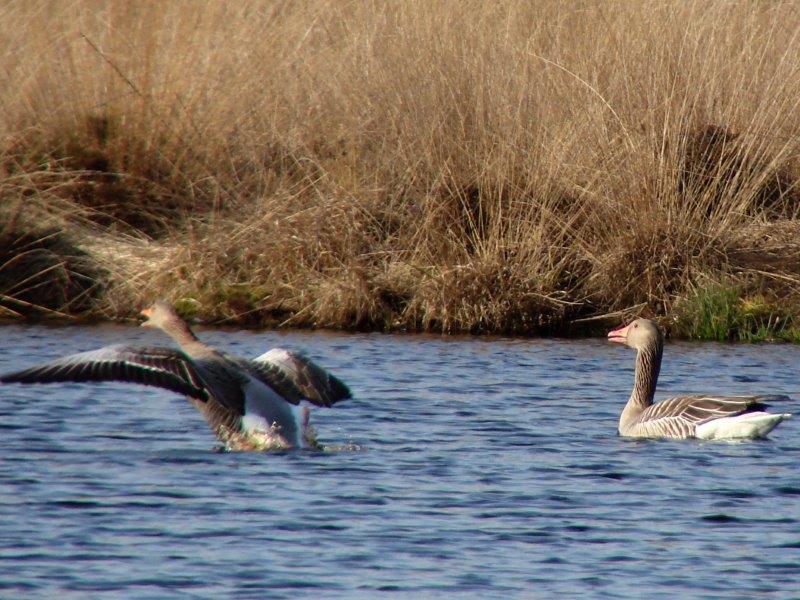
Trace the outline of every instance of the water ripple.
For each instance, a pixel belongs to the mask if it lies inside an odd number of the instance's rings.
[[[616,436],[616,422],[631,385],[633,355],[602,340],[581,341],[301,332],[249,332],[206,330],[200,334],[219,347],[254,356],[275,345],[304,350],[344,378],[358,398],[312,415],[325,451],[294,451],[269,454],[221,453],[207,427],[185,400],[160,390],[119,384],[0,388],[3,460],[0,464],[0,595],[6,597],[263,598],[371,598],[383,591],[406,597],[584,597],[651,598],[792,597],[800,580],[798,525],[800,518],[800,419],[787,421],[766,442],[741,444],[628,440]],[[682,392],[773,393],[798,389],[799,347],[680,343],[667,346],[660,397]],[[0,353],[0,372],[52,357],[55,348],[86,350],[121,339],[163,345],[164,337],[138,328],[6,326]],[[781,409],[800,413],[797,398]],[[713,391],[705,374],[714,372]]]

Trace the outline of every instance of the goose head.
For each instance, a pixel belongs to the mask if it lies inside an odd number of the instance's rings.
[[[144,327],[164,329],[180,321],[180,318],[170,304],[162,300],[158,300],[151,306],[142,310],[140,313],[146,320],[140,325]]]
[[[649,319],[640,318],[635,320],[626,326],[609,332],[607,337],[609,341],[626,345],[637,350],[641,350],[654,345],[659,345],[663,343],[663,337],[661,332],[657,325]]]

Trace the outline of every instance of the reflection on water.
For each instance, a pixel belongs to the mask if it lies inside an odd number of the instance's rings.
[[[765,441],[741,444],[625,440],[616,436],[616,422],[632,383],[633,352],[598,340],[575,341],[332,334],[315,332],[264,333],[206,330],[202,336],[235,355],[255,356],[276,345],[303,350],[347,381],[357,398],[312,413],[323,451],[298,451],[269,454],[213,452],[217,443],[202,418],[182,398],[157,389],[117,384],[92,385],[10,386],[0,387],[0,430],[4,456],[0,466],[0,596],[137,597],[373,597],[379,590],[423,597],[513,595],[535,597],[792,597],[800,587],[800,418],[786,421]],[[800,413],[800,347],[671,343],[666,349],[659,396],[692,391],[795,394],[782,411]],[[0,372],[122,340],[167,344],[157,333],[122,327],[5,327],[1,328]]]

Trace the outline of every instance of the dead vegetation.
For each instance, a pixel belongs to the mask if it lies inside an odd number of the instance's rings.
[[[69,231],[61,224],[47,217],[39,207],[26,206],[23,210],[23,200],[18,200],[14,205],[7,199],[0,211],[0,318],[42,317],[49,316],[68,318],[89,312],[93,301],[102,293],[104,274],[95,261],[79,247],[73,231]],[[37,211],[39,218],[31,218]]]
[[[8,80],[0,110],[0,190],[3,203],[24,202],[7,211],[2,262],[21,265],[32,241],[52,234],[77,246],[52,250],[70,277],[53,278],[47,309],[120,318],[155,297],[170,298],[200,318],[253,324],[482,332],[553,332],[607,313],[667,315],[706,281],[738,281],[740,291],[797,301],[800,272],[798,224],[800,162],[800,17],[794,3],[710,2],[438,2],[367,3],[359,2],[84,2],[67,5],[11,2],[0,8],[0,67]],[[49,263],[33,263],[32,272],[1,274],[3,294],[26,302],[21,285],[36,269],[55,274]],[[32,197],[45,212],[30,213],[25,203]],[[51,285],[34,278],[38,290]]]

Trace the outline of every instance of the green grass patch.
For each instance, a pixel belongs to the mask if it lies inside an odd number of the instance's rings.
[[[672,333],[677,337],[700,340],[757,342],[766,341],[782,341],[796,343],[800,342],[800,307],[780,304],[776,301],[770,301],[759,295],[746,295],[736,284],[714,283],[707,286],[695,288],[677,307],[677,321]]]

